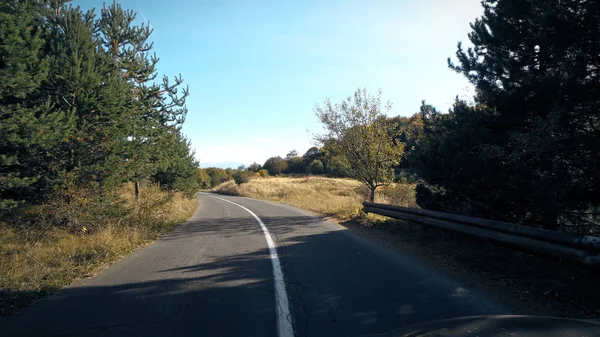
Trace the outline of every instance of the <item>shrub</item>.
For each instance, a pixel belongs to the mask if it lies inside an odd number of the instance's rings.
[[[18,215],[0,223],[0,308],[0,317],[5,316],[79,278],[90,274],[105,264],[127,254],[137,246],[149,242],[170,229],[177,223],[184,221],[193,213],[199,202],[194,198],[185,198],[182,193],[171,193],[163,191],[158,185],[142,185],[141,199],[137,203],[133,184],[129,183],[117,191],[104,191],[93,184],[86,188],[70,187],[67,191],[59,190],[46,203],[39,205],[25,205]]]
[[[231,179],[231,178],[230,174],[232,170],[228,169],[229,171],[218,168],[212,167],[208,168],[205,168],[206,172],[210,178],[211,187],[214,187],[222,183]]]
[[[287,163],[283,158],[279,157],[271,157],[264,163],[263,167],[268,171],[269,175],[275,175],[283,173],[287,168]]]
[[[260,177],[265,178],[269,176],[269,174],[267,170],[265,169],[261,169],[257,171],[257,173]]]
[[[413,184],[398,183],[383,187],[380,192],[381,197],[383,202],[403,207],[416,207],[415,196],[415,185]]]
[[[212,187],[213,187],[212,184],[211,178],[208,174],[206,170],[207,169],[199,169],[198,171],[201,189],[208,189]]]
[[[259,164],[255,162],[248,166],[248,171],[253,172],[257,172],[262,169],[262,166]]]
[[[228,181],[213,188],[212,191],[220,194],[229,195],[236,195],[234,196],[241,195],[239,191],[240,187],[234,183],[236,182],[234,181]]]
[[[307,169],[308,173],[316,175],[320,175],[323,174],[324,171],[323,164],[320,160],[313,160],[310,164]]]
[[[304,173],[305,171],[304,161],[299,157],[296,157],[285,160],[287,161],[287,168],[286,172],[291,174],[298,173]]]
[[[248,172],[244,172],[238,171],[233,174],[233,178],[236,184],[239,185],[243,184],[244,183],[248,183],[254,175],[253,173]]]

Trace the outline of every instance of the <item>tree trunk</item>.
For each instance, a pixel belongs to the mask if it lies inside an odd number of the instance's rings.
[[[375,202],[375,194],[376,186],[374,187],[369,186],[370,192],[370,202]]]
[[[552,202],[552,201],[545,205],[544,213],[542,219],[542,224],[544,229],[551,230],[558,230],[559,225],[558,220],[558,209],[556,202]]]
[[[556,194],[556,190],[552,186],[552,182],[546,182],[546,188],[543,192],[542,198],[542,225],[544,229],[553,230],[558,230],[559,225],[558,220],[558,203]]]
[[[141,201],[140,200],[140,186],[139,181],[136,181],[134,185],[135,185],[135,197],[137,202]]]

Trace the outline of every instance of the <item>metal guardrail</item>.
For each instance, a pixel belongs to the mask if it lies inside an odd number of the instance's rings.
[[[559,232],[504,222],[420,209],[408,208],[384,204],[364,202],[363,212],[378,214],[398,219],[406,220],[452,231],[475,237],[481,238],[527,252],[555,257],[591,266],[600,267],[600,237]]]

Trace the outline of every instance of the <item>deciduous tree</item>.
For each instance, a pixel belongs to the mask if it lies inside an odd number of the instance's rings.
[[[278,156],[276,157],[272,157],[266,160],[267,161],[263,164],[263,168],[267,170],[270,176],[271,175],[277,175],[282,173],[287,169],[287,165],[286,161],[282,158]]]
[[[307,173],[315,175],[320,175],[324,173],[324,169],[323,164],[320,160],[314,160],[307,168]]]
[[[357,89],[354,94],[338,104],[333,104],[330,100],[326,100],[322,106],[316,106],[315,113],[328,132],[323,135],[317,136],[318,141],[324,142],[333,140],[346,162],[341,168],[348,175],[359,180],[370,189],[370,200],[374,201],[376,189],[380,186],[386,185],[392,182],[394,177],[394,172],[393,168],[399,164],[404,149],[404,145],[388,133],[389,129],[385,125],[385,115],[391,108],[391,102],[382,107],[380,90],[375,97],[371,95],[364,89]]]

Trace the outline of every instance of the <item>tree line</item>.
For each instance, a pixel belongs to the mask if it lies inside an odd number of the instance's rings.
[[[187,111],[185,103],[188,93],[181,76],[157,78],[158,57],[153,52],[153,45],[150,41],[152,30],[147,24],[135,25],[136,14],[114,2],[104,6],[98,13],[69,5],[67,0],[16,0],[0,2],[0,134],[0,214],[10,214],[23,205],[42,203],[52,198],[61,198],[67,202],[80,189],[92,189],[99,195],[107,195],[126,182],[135,182],[137,197],[142,183],[159,183],[163,189],[191,194],[199,188],[198,165],[190,148],[190,144],[181,131]]]
[[[333,167],[329,166],[328,156],[324,153],[322,149],[316,146],[313,146],[306,151],[301,157],[295,149],[288,152],[284,158],[277,156],[268,158],[263,165],[256,163],[251,164],[247,169],[250,171],[256,172],[262,169],[266,170],[269,175],[275,175],[286,174],[290,175],[297,174],[304,174],[321,175],[329,173],[330,174],[334,171]]]
[[[472,23],[468,37],[473,46],[466,49],[458,42],[455,62],[448,58],[449,69],[465,76],[476,90],[472,102],[457,98],[446,114],[423,101],[418,112],[409,117],[390,117],[386,115],[392,105],[380,102],[381,92],[373,95],[361,88],[340,103],[325,102],[315,107],[315,113],[328,132],[315,138],[339,173],[358,179],[371,189],[371,201],[377,187],[407,176],[416,181],[417,203],[424,208],[533,225],[554,230],[559,229],[584,233],[600,233],[600,29],[600,3],[593,1],[569,0],[483,0],[484,14]]]
[[[285,175],[293,175],[302,174],[340,176],[341,174],[332,166],[328,166],[329,162],[327,154],[318,147],[314,146],[307,150],[304,155],[300,156],[296,150],[291,151],[283,158],[279,156],[270,157],[262,165],[256,162],[247,166],[242,165],[237,168],[229,168],[225,169],[214,167],[202,168],[198,170],[201,188],[205,189],[209,189],[228,181],[233,180],[239,184],[247,182],[252,178]]]
[[[598,72],[600,68],[600,5],[597,1],[555,0],[546,1],[484,0],[484,15],[471,24],[469,39],[474,46],[466,49],[458,44],[455,63],[448,58],[449,67],[469,80],[477,88],[473,105],[458,99],[447,114],[440,113],[432,107],[424,104],[419,114],[423,122],[423,139],[414,160],[423,182],[417,191],[420,204],[427,208],[445,210],[510,221],[535,224],[550,229],[576,227],[578,231],[598,230],[598,214],[600,203],[600,80]]]

